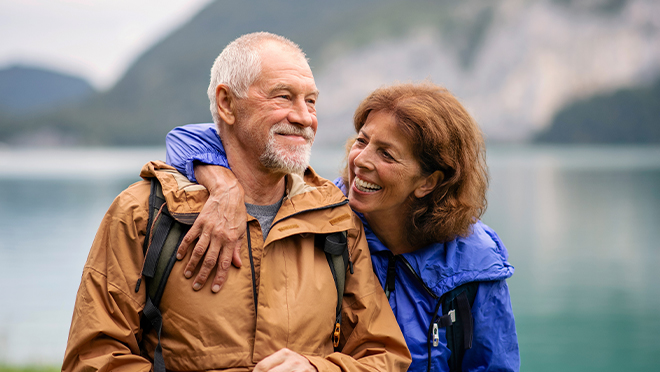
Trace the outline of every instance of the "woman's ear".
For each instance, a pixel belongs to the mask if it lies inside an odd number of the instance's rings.
[[[423,180],[423,183],[415,189],[414,193],[417,198],[421,198],[425,196],[435,189],[436,186],[443,181],[444,177],[444,173],[438,170],[434,172]]]
[[[220,117],[225,123],[229,125],[233,125],[236,121],[236,117],[234,111],[236,97],[232,93],[226,85],[221,84],[216,87],[216,102],[218,113]]]

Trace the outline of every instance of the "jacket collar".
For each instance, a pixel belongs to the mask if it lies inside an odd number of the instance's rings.
[[[274,240],[300,233],[329,233],[348,230],[356,228],[353,217],[353,213],[348,205],[348,200],[338,188],[331,182],[317,175],[309,166],[304,175],[291,174],[287,176],[287,193],[276,216],[266,241],[266,245]]]
[[[301,233],[329,233],[354,229],[355,225],[347,198],[331,182],[317,175],[310,166],[303,175],[291,174],[287,176],[287,183],[286,194],[272,226],[266,242]],[[174,168],[160,161],[152,161],[143,166],[140,176],[145,179],[156,177],[161,184],[168,209],[174,218],[200,213],[205,202],[208,198],[208,191],[201,185],[191,182]]]

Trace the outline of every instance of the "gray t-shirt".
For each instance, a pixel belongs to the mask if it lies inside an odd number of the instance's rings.
[[[277,202],[273,204],[269,205],[257,205],[246,203],[245,204],[248,215],[249,214],[257,219],[261,227],[264,241],[267,237],[274,219],[281,206],[283,198]]]

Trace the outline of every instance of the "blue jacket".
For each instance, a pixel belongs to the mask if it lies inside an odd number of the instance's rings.
[[[518,344],[508,287],[505,280],[513,274],[514,268],[507,262],[508,252],[495,232],[480,221],[474,224],[472,233],[466,238],[461,237],[449,242],[432,244],[422,249],[395,257],[378,239],[369,227],[368,223],[362,218],[372,258],[373,268],[381,284],[385,285],[389,261],[395,261],[395,285],[389,299],[390,304],[403,333],[413,358],[409,371],[426,371],[428,363],[428,329],[439,298],[445,293],[463,284],[476,281],[480,282],[472,310],[474,321],[474,332],[472,348],[467,350],[463,359],[463,371],[518,371],[520,365]],[[176,128],[167,135],[167,161],[194,182],[193,161],[228,167],[223,148],[213,124],[197,124]],[[440,344],[431,349],[432,371],[448,371],[449,350],[446,346],[445,328],[439,328]],[[346,188],[340,178],[334,182],[346,195]],[[435,297],[427,292],[420,280],[432,291]]]

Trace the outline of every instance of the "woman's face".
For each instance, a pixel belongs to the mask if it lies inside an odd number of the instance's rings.
[[[428,186],[417,159],[413,156],[412,145],[399,128],[394,118],[389,112],[370,112],[355,142],[352,146],[348,156],[349,178],[348,196],[353,209],[364,214],[367,219],[371,216],[399,218],[407,216],[408,204],[412,201],[411,196],[422,197],[432,190],[425,190]]]

